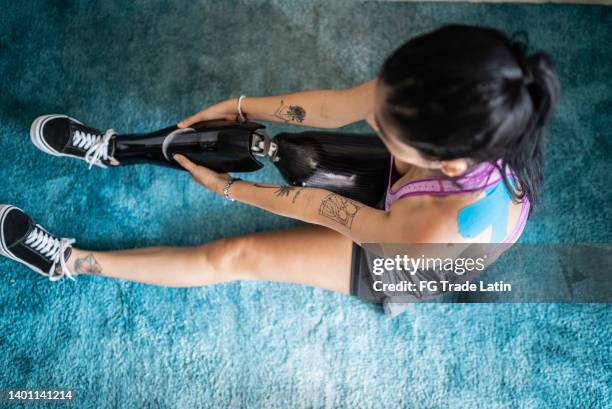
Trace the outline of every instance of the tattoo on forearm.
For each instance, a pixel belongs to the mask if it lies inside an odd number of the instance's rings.
[[[90,254],[86,256],[81,258],[77,258],[74,263],[74,271],[79,274],[102,274],[102,268],[93,255],[94,254]]]
[[[292,122],[290,121],[301,123],[305,121],[306,112],[304,108],[300,106],[296,105],[285,105],[283,100],[281,100],[279,108],[275,111],[274,116],[278,118],[287,122]]]
[[[278,197],[288,197],[291,193],[291,192],[295,191],[292,201],[294,204],[301,191],[305,188],[301,187],[298,187],[286,185],[276,186],[278,185],[264,185],[253,183],[253,186],[261,188],[267,188],[276,189],[275,194]]]
[[[296,204],[295,203],[297,199],[300,194],[305,188],[302,187],[302,188],[297,189],[294,196],[293,195],[292,204]]]
[[[285,185],[281,185],[283,186],[279,186],[277,190],[275,191],[275,195],[279,197],[288,197],[291,192],[292,191],[297,188],[291,186]]]
[[[349,230],[351,227],[356,213],[364,206],[360,203],[336,194],[331,193],[322,200],[319,210],[319,214],[347,227]]]

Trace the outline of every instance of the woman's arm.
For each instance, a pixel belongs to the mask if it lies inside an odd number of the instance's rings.
[[[373,111],[376,78],[355,87],[335,90],[321,90],[305,91],[275,96],[259,97],[252,97],[248,96],[242,100],[241,109],[249,120],[258,121],[284,122],[303,126],[325,128],[337,128],[365,119]],[[235,120],[237,113],[237,97],[211,106],[179,123],[179,127],[187,127],[196,122],[214,119],[222,119]]]
[[[229,194],[236,200],[271,212],[279,215],[330,228],[346,236],[359,243],[373,241],[381,236],[376,233],[388,230],[388,213],[368,206],[324,189],[289,186],[285,185],[261,184],[244,181],[237,181],[231,186]]]
[[[428,233],[431,229],[432,223],[425,223],[426,220],[434,220],[422,210],[418,212],[412,212],[407,208],[402,209],[403,218],[394,213],[376,209],[342,196],[323,189],[253,183],[245,181],[236,181],[229,189],[230,196],[238,201],[255,206],[273,213],[311,223],[325,226],[339,232],[357,243],[380,242],[407,242],[416,243],[429,241]],[[181,155],[176,155],[175,160],[191,173],[195,180],[213,192],[223,195],[223,190],[230,178],[228,174],[219,174],[209,169],[194,164]]]
[[[246,97],[242,103],[242,109],[249,119],[265,121],[282,122],[305,126],[324,128],[338,128],[364,119],[373,110],[374,100],[375,79],[358,86],[346,89],[305,91],[277,96],[261,97]]]

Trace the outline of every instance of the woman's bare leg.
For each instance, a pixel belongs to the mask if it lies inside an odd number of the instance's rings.
[[[237,280],[255,280],[278,281],[303,284],[349,294],[352,241],[329,228],[311,225],[291,229],[251,234],[222,239],[196,247],[155,247],[118,251],[102,252],[74,249],[68,261],[69,269],[78,274],[93,274],[163,286],[178,287],[201,286]]]

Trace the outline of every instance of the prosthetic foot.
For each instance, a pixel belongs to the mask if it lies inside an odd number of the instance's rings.
[[[173,126],[146,134],[120,135],[111,130],[104,132],[86,126],[72,118],[61,115],[47,115],[36,120],[32,126],[32,139],[35,145],[45,152],[58,156],[69,156],[84,160],[93,165],[104,167],[140,163],[150,163],[183,169],[173,158],[173,154],[182,154],[195,163],[222,173],[233,172],[252,172],[264,166],[258,159],[267,158],[276,166],[287,183],[298,186],[323,188],[372,206],[378,204],[386,189],[390,162],[390,156],[384,145],[375,135],[322,132],[282,133],[273,138],[265,134],[263,125],[251,122],[205,121],[183,129]]]
[[[219,172],[248,172],[260,169],[263,165],[256,160],[251,150],[251,145],[255,132],[264,126],[254,123],[239,124],[225,121],[210,121],[196,124],[191,128],[181,129],[174,126],[146,134],[119,135],[112,129],[103,132],[95,128],[87,126],[75,119],[64,115],[46,115],[38,118],[32,124],[30,133],[33,144],[46,153],[56,156],[63,156],[84,160],[91,166],[104,167],[140,163],[153,163],[183,169],[180,165],[173,160],[172,155],[179,153],[184,155],[194,162],[208,167]]]
[[[53,115],[39,116],[31,125],[30,134],[32,143],[38,148],[44,152],[54,156],[66,156],[86,161],[91,166],[105,167],[119,164],[112,156],[112,147],[111,140],[116,134],[111,128],[105,132],[84,125],[79,121],[64,115]]]

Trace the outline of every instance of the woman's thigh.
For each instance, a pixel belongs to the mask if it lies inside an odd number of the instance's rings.
[[[350,290],[350,278],[352,251],[352,241],[339,233],[325,227],[313,225],[308,225],[289,229],[250,234],[223,239],[220,252],[231,253],[230,258],[225,260],[227,269],[231,269],[238,279],[248,279],[287,282],[312,286],[348,294]]]

